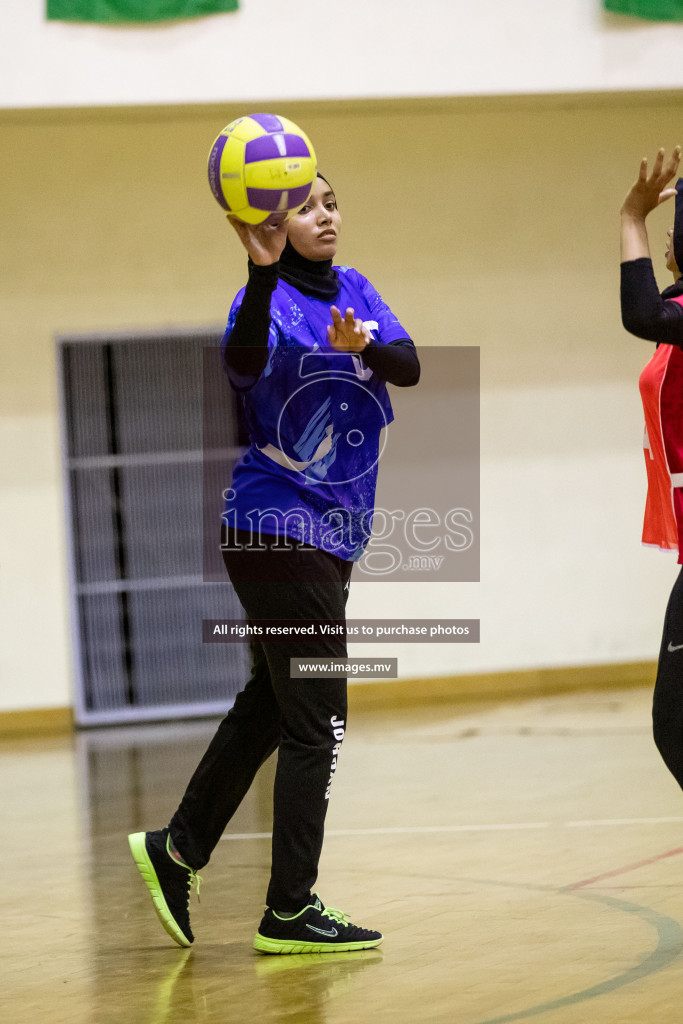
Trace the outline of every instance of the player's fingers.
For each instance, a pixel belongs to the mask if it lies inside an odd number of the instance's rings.
[[[666,189],[660,193],[658,199],[658,204],[660,204],[675,196],[676,194],[676,189]]]
[[[330,308],[332,319],[335,326],[341,326],[342,321],[341,317],[341,313],[337,306],[332,305]]]
[[[653,165],[651,174],[649,180],[653,182],[660,177],[662,170],[664,159],[664,149],[660,148],[657,153]]]
[[[345,322],[347,326],[352,328],[354,325],[354,309],[348,306],[345,313]]]
[[[639,174],[638,178],[639,182],[645,182],[647,178],[647,173],[648,157],[643,157],[640,164]]]
[[[661,191],[670,180],[676,172],[677,164],[674,153],[661,167],[655,183]]]
[[[677,146],[672,153],[667,164],[664,172],[666,180],[670,180],[676,173],[680,162],[681,152],[681,147]]]
[[[238,236],[245,249],[250,250],[254,243],[259,244],[259,240],[251,226],[242,221],[238,218],[234,216],[228,216],[228,219]]]

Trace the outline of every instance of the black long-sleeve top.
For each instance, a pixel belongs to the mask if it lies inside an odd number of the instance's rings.
[[[265,367],[268,359],[268,337],[270,322],[270,299],[278,281],[279,263],[266,266],[252,265],[242,301],[232,330],[225,340],[223,355],[226,366],[242,377],[258,377]],[[420,372],[420,365],[415,346],[411,339],[405,338],[384,345],[372,340],[359,354],[365,364],[382,379],[397,386],[407,387],[418,383]]]
[[[621,263],[621,309],[623,326],[631,333],[645,340],[683,347],[683,307],[677,302],[665,301],[683,295],[683,277],[660,294],[658,288],[650,258],[641,258]]]

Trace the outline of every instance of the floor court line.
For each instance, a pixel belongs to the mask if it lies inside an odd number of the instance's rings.
[[[472,825],[395,827],[358,829],[325,830],[326,837],[409,834],[421,834],[518,830],[536,830],[548,828],[553,823],[545,822],[532,823]],[[244,833],[223,834],[222,840],[259,839],[272,838],[272,832]]]
[[[587,988],[570,993],[564,996],[528,1007],[519,1011],[480,1020],[476,1024],[508,1024],[551,1013],[555,1010],[588,1002],[660,972],[679,959],[683,943],[683,931],[677,921],[649,907],[634,904],[598,893],[578,892],[572,895],[608,906],[615,910],[635,915],[654,929],[657,935],[657,946],[652,952],[646,953],[638,963]],[[559,892],[569,892],[567,888]]]
[[[596,819],[591,820],[530,822],[516,823],[465,824],[434,826],[407,826],[352,829],[326,830],[326,836],[331,837],[379,835],[446,833],[530,830],[538,830],[561,827],[582,828],[633,825],[650,825],[683,823],[683,817],[657,817],[651,818]],[[222,841],[235,840],[268,839],[272,838],[272,832],[255,832],[251,833],[227,833],[222,836]]]
[[[649,825],[654,824],[658,824],[679,823],[683,822],[683,817],[677,816],[669,816],[665,817],[641,818],[605,819],[591,819],[571,821],[564,822],[567,827],[586,827],[607,826],[630,825],[645,824]]]
[[[615,877],[642,867],[650,865],[671,857],[683,854],[683,847],[678,847],[650,858],[619,867],[584,880],[562,887],[561,892],[571,892],[584,887],[606,879]]]

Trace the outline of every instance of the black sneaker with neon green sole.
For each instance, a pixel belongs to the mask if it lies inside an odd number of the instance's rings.
[[[267,907],[254,939],[254,948],[260,952],[274,954],[292,954],[354,951],[378,946],[383,940],[382,933],[361,928],[350,923],[348,917],[339,910],[324,907],[317,895],[313,894],[310,903],[293,917],[283,917]]]
[[[152,897],[154,908],[165,930],[178,945],[188,947],[195,940],[190,926],[189,905],[190,890],[195,882],[199,893],[200,876],[189,866],[176,860],[169,851],[170,834],[166,827],[162,830],[129,834],[128,839],[133,857]]]

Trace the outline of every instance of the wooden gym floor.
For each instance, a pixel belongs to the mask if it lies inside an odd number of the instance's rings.
[[[349,726],[333,791],[318,889],[324,901],[385,934],[383,947],[359,953],[264,958],[250,948],[267,883],[272,762],[266,765],[203,875],[201,903],[191,902],[195,947],[182,951],[162,931],[127,849],[126,832],[165,825],[214,727],[214,722],[102,730],[62,738],[5,741],[0,753],[4,813],[0,1019],[8,1024],[246,1024],[277,1021],[292,1024],[501,1024],[526,1020],[540,1024],[678,1024],[683,1015],[683,796],[660,762],[649,733],[649,692],[634,690],[579,694],[500,704],[447,706],[354,714]]]

